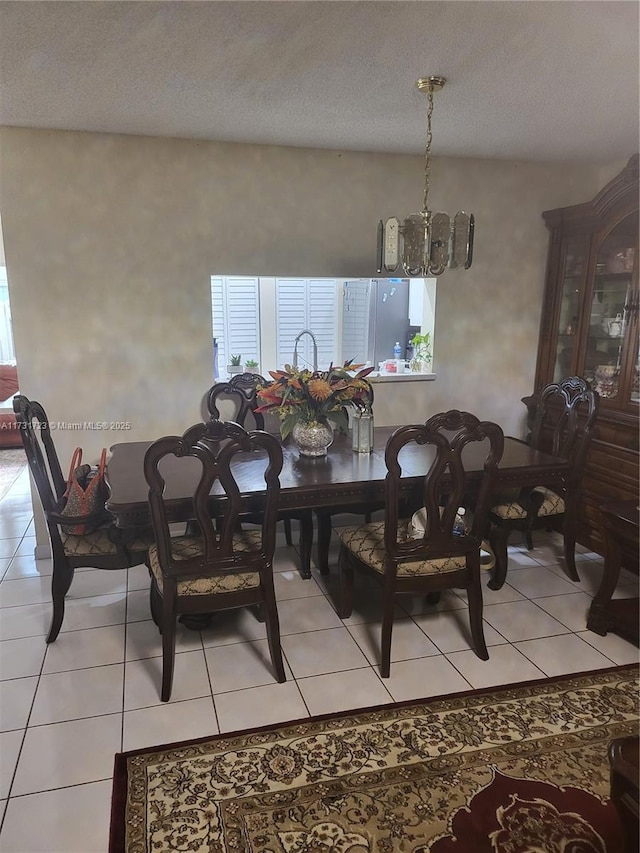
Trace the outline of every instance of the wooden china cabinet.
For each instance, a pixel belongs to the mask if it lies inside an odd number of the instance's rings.
[[[604,502],[614,500],[639,500],[639,410],[640,402],[638,248],[639,218],[638,154],[635,154],[622,171],[589,202],[542,213],[550,233],[550,240],[535,382],[536,390],[572,374],[588,379],[600,396],[600,408],[582,487],[578,541],[604,555],[604,540],[599,508]],[[637,555],[629,555],[624,564],[637,564]]]

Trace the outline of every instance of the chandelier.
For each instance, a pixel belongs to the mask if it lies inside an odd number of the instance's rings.
[[[428,196],[430,177],[430,155],[432,136],[433,93],[442,89],[446,81],[439,75],[417,80],[417,88],[428,96],[427,125],[427,136],[425,152],[425,184],[422,211],[407,217],[402,224],[396,217],[391,217],[384,223],[380,220],[378,226],[377,271],[395,272],[400,264],[406,276],[438,276],[448,269],[468,269],[472,262],[474,226],[474,216],[461,211],[454,216],[452,221],[447,213],[440,212],[433,214],[428,208]]]

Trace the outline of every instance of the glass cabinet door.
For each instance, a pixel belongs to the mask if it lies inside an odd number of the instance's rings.
[[[632,346],[632,382],[630,396],[631,403],[636,405],[640,404],[640,350],[637,330],[632,335],[631,348]]]
[[[626,350],[633,346],[631,329],[632,313],[631,307],[634,303],[632,282],[635,254],[633,227],[633,217],[628,217],[615,227],[601,244],[596,260],[593,291],[591,302],[584,365],[584,377],[592,382],[602,399],[616,400],[623,391],[625,362],[627,358]],[[637,216],[635,216],[635,227],[637,232]],[[637,353],[637,340],[635,346]]]
[[[576,358],[581,306],[583,301],[588,253],[588,241],[583,238],[567,242],[562,267],[561,289],[556,352],[554,368],[553,381],[557,381],[576,372]]]

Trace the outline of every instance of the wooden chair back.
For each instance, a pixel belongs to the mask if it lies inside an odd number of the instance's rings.
[[[396,563],[412,560],[430,560],[444,557],[465,555],[479,549],[491,491],[504,447],[504,436],[501,428],[493,422],[481,421],[474,415],[463,411],[452,410],[432,416],[424,425],[411,425],[397,429],[387,442],[385,457],[388,472],[385,483],[385,546],[388,556]],[[422,538],[412,539],[405,538],[399,525],[399,507],[402,496],[402,482],[401,451],[410,443],[432,446],[436,452],[422,487],[422,503],[426,510],[425,532]],[[464,535],[454,533],[457,508],[462,506],[468,491],[464,459],[464,450],[470,443],[487,442],[483,479],[477,494],[471,529]]]
[[[213,576],[231,572],[263,571],[266,564],[271,569],[275,547],[275,533],[280,485],[279,478],[283,462],[282,449],[276,438],[262,431],[247,432],[235,422],[212,420],[192,427],[182,436],[170,436],[159,439],[147,450],[144,462],[144,472],[149,488],[149,501],[159,560],[164,574],[176,576]],[[179,457],[192,457],[200,461],[201,471],[194,483],[192,514],[202,538],[203,555],[192,559],[175,561],[172,555],[170,530],[165,504],[165,481],[159,469],[160,462],[170,454]],[[241,515],[246,512],[237,478],[240,467],[233,467],[242,455],[243,461],[264,468],[265,493],[259,505],[262,520],[260,548],[254,551],[234,551],[234,533],[238,531]],[[213,513],[212,492],[217,496]],[[252,498],[252,509],[256,502]]]
[[[589,447],[593,434],[599,406],[599,396],[582,377],[570,376],[557,383],[550,383],[542,389],[537,400],[530,441],[533,447],[570,460],[570,469],[567,479],[567,486],[576,486],[582,476]]]
[[[13,401],[13,406],[32,477],[34,481],[46,516],[54,512],[62,499],[66,488],[66,484],[51,433],[49,420],[45,411],[41,404],[35,401],[30,401],[25,395],[16,395]]]
[[[209,391],[207,397],[207,407],[211,418],[217,420],[221,417],[218,405],[219,400],[231,400],[237,408],[232,420],[244,427],[248,415],[252,414],[257,430],[264,430],[265,424],[263,414],[255,411],[258,406],[257,395],[257,386],[265,386],[270,383],[259,374],[243,373],[232,376],[228,382],[216,383]]]

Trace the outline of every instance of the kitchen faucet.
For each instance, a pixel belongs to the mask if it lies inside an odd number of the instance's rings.
[[[317,372],[318,368],[317,355],[317,344],[315,336],[310,330],[304,329],[299,333],[295,339],[293,358],[293,368],[297,370],[298,362],[298,353],[297,351],[298,343],[302,336],[306,334],[311,337],[313,344],[313,371]]]

